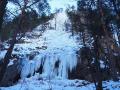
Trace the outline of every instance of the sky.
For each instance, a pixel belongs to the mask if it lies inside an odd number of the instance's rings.
[[[55,11],[53,10],[61,8],[66,9],[67,6],[68,8],[68,5],[72,6],[72,5],[76,6],[76,1],[74,0],[50,0],[49,5],[50,3],[51,8],[51,11]]]

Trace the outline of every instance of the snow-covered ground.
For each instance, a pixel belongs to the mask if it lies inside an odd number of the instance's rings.
[[[58,79],[51,79],[40,77],[40,75],[39,74],[35,74],[37,75],[30,77],[32,78],[26,78],[19,81],[18,84],[17,84],[13,86],[7,87],[1,87],[0,90],[96,90],[94,84],[83,80],[77,80],[76,78],[76,80]],[[120,90],[120,81],[118,82],[108,81],[104,81],[106,82],[103,82],[104,89],[102,90]]]
[[[20,83],[18,84],[17,85],[6,88],[0,88],[3,90],[93,90],[92,87],[95,86],[91,84],[91,85],[87,82],[80,80],[63,80],[51,79],[53,80],[42,78],[42,79],[38,76],[40,75],[36,75],[36,76],[29,78],[27,78],[18,82]]]

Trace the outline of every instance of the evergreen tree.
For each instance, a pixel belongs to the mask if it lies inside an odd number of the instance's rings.
[[[103,76],[102,70],[100,66],[100,61],[101,59],[105,61],[103,62],[107,62],[107,66],[109,66],[109,70],[108,68],[104,68],[110,73],[110,75],[113,80],[117,80],[118,76],[117,71],[118,73],[118,69],[116,66],[116,58],[115,59],[116,55],[118,58],[120,55],[119,49],[119,45],[117,43],[117,39],[113,36],[117,33],[118,38],[119,36],[119,29],[118,27],[118,31],[115,27],[115,26],[119,27],[119,22],[118,23],[119,16],[118,9],[120,7],[116,5],[118,5],[119,0],[78,0],[78,2],[77,6],[78,6],[77,10],[72,11],[68,11],[68,15],[71,21],[72,27],[75,32],[83,33],[82,34],[84,38],[83,39],[84,44],[83,45],[85,48],[86,46],[86,42],[85,37],[87,36],[86,32],[86,30],[89,35],[91,39],[88,39],[92,42],[89,42],[91,46],[88,46],[94,54],[91,59],[95,58],[94,59],[94,63],[96,74],[98,77],[96,80],[97,84],[96,85],[96,90],[102,90],[102,81],[104,77]],[[81,21],[84,21],[84,23],[81,23]],[[117,7],[117,11],[116,12],[116,7]],[[80,23],[75,23],[78,22]],[[75,28],[78,27],[80,28]]]

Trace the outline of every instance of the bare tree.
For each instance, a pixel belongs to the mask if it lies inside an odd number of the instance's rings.
[[[26,17],[26,13],[27,9],[32,7],[34,5],[40,2],[42,0],[37,0],[33,1],[33,3],[29,5],[28,6],[29,0],[23,0],[24,4],[25,5],[21,5],[19,1],[20,0],[14,0],[16,1],[13,0],[15,3],[16,4],[20,7],[20,12],[21,10],[20,17],[18,20],[17,28],[18,29],[14,30],[12,37],[12,40],[10,41],[10,45],[8,49],[6,54],[5,55],[4,59],[2,60],[2,64],[0,66],[0,85],[2,85],[2,80],[5,74],[7,67],[7,66],[9,63],[12,53],[13,50],[15,45],[23,36],[25,32],[24,33],[24,29],[26,29],[26,25],[25,27],[24,23],[25,25],[27,20],[25,19]],[[19,38],[18,35],[18,34],[20,34]],[[22,34],[19,33],[23,32],[22,33]]]

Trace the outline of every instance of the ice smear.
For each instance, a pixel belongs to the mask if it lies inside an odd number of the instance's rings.
[[[55,28],[55,23],[56,23],[57,27],[55,31],[55,29],[56,28],[50,29],[49,28],[44,32],[42,36],[39,36],[40,32],[40,26],[33,31],[34,32],[27,33],[27,35],[33,35],[33,36],[37,35],[39,37],[34,37],[30,38],[26,36],[26,37],[22,38],[28,43],[18,44],[17,43],[16,47],[19,48],[19,52],[15,52],[15,51],[12,53],[20,53],[24,55],[28,54],[33,54],[33,52],[37,52],[39,54],[35,55],[33,56],[35,56],[32,61],[33,62],[29,61],[29,59],[26,55],[25,59],[21,74],[21,77],[24,78],[29,75],[33,75],[35,71],[39,71],[37,70],[41,68],[39,67],[43,67],[42,69],[41,76],[46,77],[54,78],[58,78],[67,79],[68,77],[68,70],[71,71],[74,69],[77,64],[77,56],[76,52],[79,48],[78,42],[77,44],[76,41],[75,37],[70,37],[71,33],[65,31],[65,24],[64,24],[68,19],[65,13],[61,12],[61,13],[56,14],[56,22],[55,21],[55,19],[49,21],[53,28],[54,26]]]

